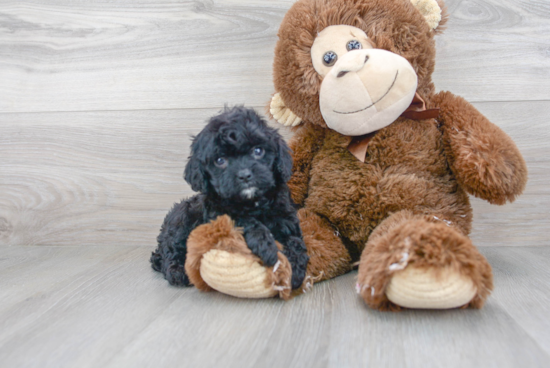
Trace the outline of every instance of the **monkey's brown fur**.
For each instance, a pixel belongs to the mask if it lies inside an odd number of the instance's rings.
[[[491,267],[467,237],[471,227],[472,212],[467,193],[496,204],[511,202],[523,191],[527,178],[526,164],[513,141],[501,130],[490,122],[465,100],[448,92],[436,93],[431,78],[435,63],[434,32],[429,29],[423,17],[408,0],[299,0],[287,13],[280,28],[274,63],[274,83],[287,107],[303,120],[290,144],[294,154],[294,173],[289,183],[294,201],[302,208],[299,213],[304,239],[310,258],[308,274],[325,280],[349,271],[353,252],[361,252],[358,283],[370,287],[361,293],[368,306],[380,309],[399,309],[385,297],[385,289],[393,274],[388,266],[400,260],[405,248],[409,255],[408,263],[436,270],[451,266],[471,278],[479,291],[469,305],[480,309],[492,288]],[[319,109],[319,93],[322,79],[313,68],[310,49],[317,34],[328,26],[341,24],[355,26],[365,31],[376,47],[399,54],[409,61],[418,75],[418,92],[428,106],[440,108],[439,119],[418,121],[401,118],[379,131],[370,141],[365,162],[358,160],[346,149],[351,139],[327,128]]]

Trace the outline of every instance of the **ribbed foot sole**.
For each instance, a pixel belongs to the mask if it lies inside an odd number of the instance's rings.
[[[477,289],[470,278],[461,274],[458,270],[448,269],[439,270],[437,274],[433,270],[413,267],[410,264],[406,269],[395,274],[392,278],[386,290],[386,296],[392,302],[402,307],[420,309],[448,309],[461,307],[469,303],[477,293]]]
[[[241,298],[267,298],[272,297],[278,294],[272,285],[268,285],[268,280],[267,269],[254,260],[239,254],[231,253],[223,250],[213,249],[203,255],[202,261],[200,267],[200,272],[201,276],[208,285],[214,289],[225,294]]]

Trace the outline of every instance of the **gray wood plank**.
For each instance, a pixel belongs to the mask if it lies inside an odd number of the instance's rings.
[[[264,105],[273,93],[272,70],[273,51],[279,24],[293,0],[262,1],[258,0],[138,1],[96,2],[58,0],[54,1],[1,1],[0,9],[0,112],[119,110],[185,108],[216,108],[226,102]],[[452,91],[474,101],[550,100],[550,64],[549,51],[550,15],[546,0],[447,0],[451,15],[446,33],[438,38],[437,68],[434,79],[439,89]]]
[[[550,246],[543,247],[527,247],[520,250],[514,247],[501,248],[493,247],[487,247],[482,249],[483,254],[487,257],[493,268],[495,287],[492,299],[514,319],[515,323],[522,327],[529,335],[550,356],[550,273],[548,267],[550,260]]]
[[[0,288],[0,314],[5,315],[13,305],[33,299],[41,299],[44,295],[42,291],[58,287],[59,283],[67,279],[73,279],[86,272],[101,261],[97,256],[97,249],[93,247],[82,249],[72,246],[62,247],[0,247],[0,278],[2,282],[2,288]],[[108,251],[109,255],[124,251],[123,249]],[[14,322],[18,318],[11,318],[5,323]],[[7,328],[4,323],[1,328]],[[20,313],[16,310],[11,312]]]
[[[107,112],[1,114],[0,155],[2,159],[0,182],[0,244],[23,245],[43,244],[56,245],[153,245],[162,220],[173,203],[193,194],[182,178],[191,136],[199,131],[209,117],[216,113],[219,109],[194,109],[190,110],[163,110]],[[473,238],[477,245],[545,245],[547,240],[546,230],[550,225],[550,190],[547,184],[550,179],[550,132],[546,126],[550,108],[550,102],[518,102],[514,103],[487,103],[475,104],[481,111],[507,131],[518,144],[528,163],[530,178],[526,192],[514,204],[501,207],[490,205],[480,200],[473,200],[475,218]],[[525,116],[529,116],[529,122],[525,123]]]
[[[474,220],[471,237],[477,246],[492,245],[546,245],[550,226],[550,194],[548,185],[550,165],[550,130],[548,124],[548,118],[550,114],[550,104],[546,102],[522,102],[520,103],[475,103],[476,108],[504,130],[513,138],[527,162],[529,173],[529,180],[524,194],[517,199],[514,203],[503,206],[494,206],[480,199],[471,198],[472,205],[474,210]]]
[[[217,107],[226,102],[263,104],[270,99],[272,54],[278,25],[289,6],[290,1],[166,1],[78,2],[78,6],[69,1],[43,2],[7,2],[0,7],[1,20],[5,30],[0,36],[0,111],[63,111]]]
[[[472,101],[507,101],[530,100],[547,100],[550,93],[550,71],[549,67],[550,41],[547,36],[550,26],[550,9],[547,0],[446,0],[450,16],[446,31],[436,38],[437,50],[436,66],[434,80],[436,87],[442,90],[449,90]]]
[[[182,178],[191,134],[198,132],[205,119],[216,112],[208,110],[178,111],[154,111],[140,112],[61,114],[2,115],[2,169],[0,202],[4,227],[2,242],[10,244],[72,244],[66,239],[74,237],[74,245],[152,243],[165,214],[174,202],[192,193]]]
[[[150,269],[148,263],[149,248],[113,247],[60,247],[53,249],[51,257],[44,257],[39,247],[18,247],[30,259],[22,265],[2,272],[0,289],[8,296],[2,299],[2,310],[0,314],[0,366],[37,367],[98,367],[102,359],[108,359],[127,343],[169,305],[174,298],[182,296],[192,289],[160,288],[154,285],[162,280]],[[96,265],[90,269],[89,263]],[[62,268],[70,271],[60,272]],[[53,281],[48,282],[44,277]]]
[[[468,366],[491,367],[546,367],[550,361],[550,349],[548,309],[550,256],[549,247],[487,247],[482,250],[494,267],[496,290],[483,310],[409,311],[398,313],[382,313],[368,309],[354,291],[356,272],[316,285],[312,292],[287,302],[276,300],[243,300],[216,293],[202,293],[192,288],[172,288],[157,274],[150,270],[147,260],[150,247],[1,247],[0,290],[4,291],[0,313],[0,367],[179,367],[183,366],[266,367],[343,367],[364,366],[387,367],[461,367]],[[83,266],[81,272],[58,272],[65,265],[72,267]],[[20,284],[27,284],[24,298],[18,287],[9,287],[21,277]],[[42,278],[49,274],[49,282]]]
[[[193,193],[182,177],[192,135],[199,132],[207,118],[217,113],[218,109],[200,110],[174,110],[160,111],[23,114],[1,114],[0,154],[2,158],[0,182],[0,244],[21,244],[80,245],[103,244],[114,245],[137,244],[148,245],[153,244],[165,214],[175,202]]]

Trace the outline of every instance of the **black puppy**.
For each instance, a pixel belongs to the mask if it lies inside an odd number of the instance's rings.
[[[198,194],[175,205],[166,217],[157,240],[159,245],[150,258],[154,270],[162,272],[171,285],[190,285],[184,269],[187,250],[186,245],[189,234],[198,226],[225,214],[229,215],[238,227],[243,227],[245,240],[250,250],[261,259],[265,266],[272,266],[278,261],[276,240],[284,246],[283,253],[290,262],[292,269],[292,289],[299,288],[304,280],[308,259],[295,207],[286,183],[291,176],[292,162],[289,148],[276,130],[268,127],[266,123],[254,110],[241,107],[226,108],[223,113],[210,119],[209,124],[192,140],[191,155],[185,169],[184,178]]]

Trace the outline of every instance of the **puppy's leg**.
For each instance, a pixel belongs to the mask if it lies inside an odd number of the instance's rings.
[[[291,265],[292,273],[291,285],[293,290],[297,289],[301,286],[305,279],[307,266],[309,259],[305,245],[303,241],[300,237],[295,236],[291,236],[285,244],[284,243],[283,253],[287,258]]]
[[[282,252],[291,264],[292,274],[292,289],[296,290],[303,284],[306,274],[306,270],[309,259],[306,247],[302,238],[302,234],[298,218],[295,212],[292,212],[266,220],[266,226],[268,227],[275,238],[283,247]]]
[[[278,249],[274,237],[269,229],[264,224],[253,218],[248,218],[246,219],[240,219],[237,221],[237,225],[243,227],[245,240],[252,253],[261,259],[265,266],[269,267],[274,266],[278,259]]]
[[[150,260],[153,269],[162,273],[167,281],[172,285],[181,286],[188,286],[190,283],[184,267],[187,253],[187,240],[189,235],[193,229],[202,223],[203,217],[204,202],[202,195],[197,195],[181,202],[173,207],[165,218],[160,233],[157,238],[158,244],[157,249],[153,252]]]

